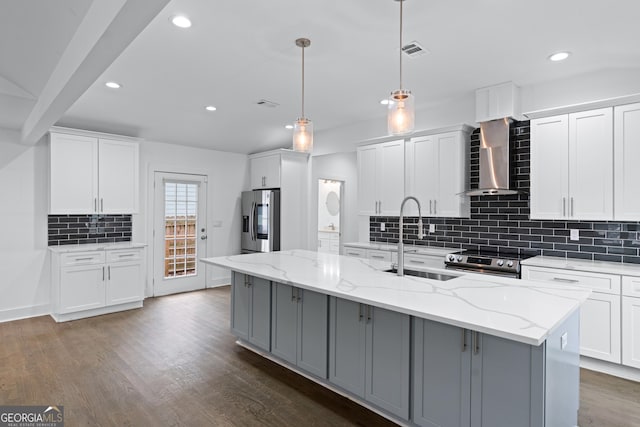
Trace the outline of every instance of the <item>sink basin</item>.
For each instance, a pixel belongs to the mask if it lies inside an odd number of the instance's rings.
[[[434,280],[445,281],[460,277],[456,275],[445,274],[431,271],[417,270],[404,269],[404,274],[408,276],[412,276],[430,279]],[[393,273],[397,274],[397,268],[391,268],[393,269],[383,270],[386,272]]]

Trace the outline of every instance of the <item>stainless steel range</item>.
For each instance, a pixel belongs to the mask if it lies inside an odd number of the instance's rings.
[[[446,255],[445,260],[446,269],[497,275],[507,277],[520,278],[520,273],[521,261],[529,257],[525,255],[507,254],[466,251],[464,252],[455,252]]]

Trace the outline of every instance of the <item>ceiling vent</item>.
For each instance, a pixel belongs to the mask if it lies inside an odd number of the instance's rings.
[[[413,58],[424,55],[430,52],[422,46],[416,41],[412,41],[402,47],[402,51],[409,57]]]
[[[263,99],[261,99],[256,102],[257,105],[269,108],[274,108],[278,106],[279,106],[279,104],[275,102]]]

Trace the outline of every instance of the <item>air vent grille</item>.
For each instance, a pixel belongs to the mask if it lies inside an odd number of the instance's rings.
[[[416,41],[412,41],[402,47],[402,51],[408,56],[412,58],[430,53],[430,52],[421,45]]]
[[[275,102],[264,99],[261,99],[256,102],[257,105],[269,108],[274,108],[278,106],[279,106],[279,104]]]

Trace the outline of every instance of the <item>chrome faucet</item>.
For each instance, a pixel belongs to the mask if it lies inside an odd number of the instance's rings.
[[[423,230],[423,226],[421,212],[421,206],[417,198],[410,196],[405,197],[401,204],[399,222],[399,232],[398,253],[398,257],[397,276],[404,276],[404,255],[403,228],[404,224],[403,217],[403,211],[405,203],[410,199],[415,201],[418,207],[418,238],[423,239],[424,235]]]

